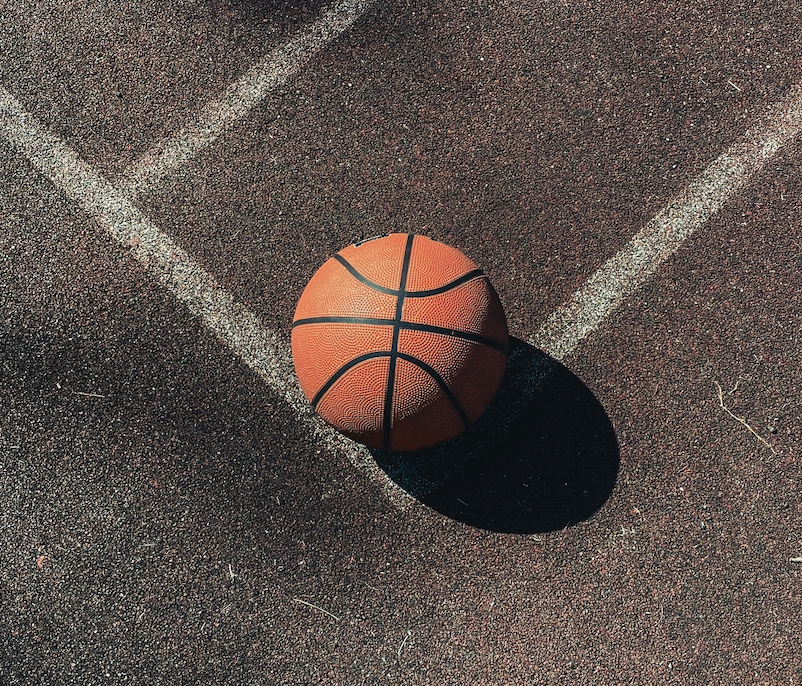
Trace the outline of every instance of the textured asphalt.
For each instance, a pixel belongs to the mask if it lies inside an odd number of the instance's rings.
[[[486,269],[506,308],[516,359],[496,407],[450,452],[456,468],[431,491],[408,474],[438,468],[440,457],[373,455],[381,468],[416,499],[404,510],[373,480],[316,441],[289,406],[12,147],[0,140],[0,684],[32,684],[784,684],[802,684],[802,565],[791,560],[802,556],[802,278],[802,146],[783,149],[634,296],[560,364],[525,343],[541,323],[690,181],[802,79],[802,15],[795,3],[739,3],[407,2],[379,1],[355,26],[193,161],[137,200],[138,207],[270,328],[288,336],[296,299],[318,265],[350,242],[389,231],[414,231],[456,246]],[[41,123],[112,181],[258,60],[315,20],[325,8],[321,3],[224,1],[113,4],[82,0],[0,4],[0,83]],[[534,399],[516,404],[514,374],[527,364],[546,370]],[[503,414],[510,427],[493,431]]]

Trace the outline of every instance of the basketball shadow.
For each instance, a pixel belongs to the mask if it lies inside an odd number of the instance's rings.
[[[375,460],[393,481],[424,504],[451,518],[482,529],[508,533],[534,533],[558,530],[587,519],[600,509],[614,489],[620,463],[617,438],[607,414],[592,392],[563,365],[519,339],[513,339],[507,371],[494,401],[479,421],[460,437],[434,448],[407,453],[371,450]]]

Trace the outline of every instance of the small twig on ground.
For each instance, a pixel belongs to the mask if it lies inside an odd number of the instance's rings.
[[[768,442],[762,437],[743,419],[737,416],[724,405],[722,388],[718,382],[714,380],[714,383],[717,389],[718,396],[720,407],[733,418],[744,426],[764,445],[771,450],[772,454],[777,454],[777,452],[769,442]]]
[[[412,630],[407,630],[407,633],[398,649],[397,654],[397,656],[400,660],[402,650],[404,647],[406,643],[412,634]]]
[[[82,396],[87,397],[101,398],[105,398],[105,395],[76,391],[71,391],[73,394]]]
[[[802,556],[798,557],[790,558],[790,561],[796,563],[802,563]]]
[[[318,606],[298,598],[293,598],[293,601],[307,606],[311,608],[315,609],[331,617],[338,622],[341,621],[339,617],[324,609]]]

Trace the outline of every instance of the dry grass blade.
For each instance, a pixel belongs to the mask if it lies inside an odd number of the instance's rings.
[[[340,618],[328,611],[318,606],[298,598],[293,598],[293,601],[304,605],[319,611],[329,616],[335,620],[339,622]]]
[[[720,407],[733,418],[745,427],[764,445],[771,450],[772,454],[777,454],[777,452],[769,442],[768,442],[762,437],[743,419],[739,417],[726,407],[723,401],[723,392],[720,384],[716,381],[714,381],[717,390]]]

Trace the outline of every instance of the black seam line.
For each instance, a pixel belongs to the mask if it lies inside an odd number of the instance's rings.
[[[475,269],[438,288],[418,291],[408,291],[403,294],[406,297],[427,297],[444,293],[465,283],[474,279],[484,277],[484,272],[480,269]],[[339,254],[335,254],[334,257],[351,275],[361,283],[371,289],[382,293],[398,297],[402,295],[402,291],[384,287],[376,283],[369,279],[360,272],[343,257]]]
[[[408,291],[405,297],[419,298],[442,294],[463,284],[474,279],[485,276],[481,269],[475,269],[438,288],[418,291]]]
[[[390,353],[386,351],[375,351],[354,358],[343,365],[332,374],[315,395],[311,401],[311,404],[316,410],[318,405],[331,387],[346,373],[352,368],[360,363],[370,359],[390,356]]]
[[[423,361],[413,356],[403,353],[397,353],[398,358],[405,360],[417,366],[434,379],[448,399],[459,416],[464,428],[468,428],[470,421],[469,417],[456,396],[436,370]]]
[[[394,392],[396,364],[398,357],[398,343],[403,312],[403,307],[414,239],[414,234],[408,234],[406,243],[398,292],[393,330],[390,363],[384,403],[383,426],[383,448],[389,450],[391,445],[391,436],[392,400]]]
[[[508,351],[505,344],[496,340],[474,333],[426,324],[420,324],[412,322],[401,322],[400,327],[405,330],[412,330],[443,335],[470,341],[492,348],[501,352],[506,356]]]
[[[426,324],[403,321],[397,323],[392,319],[360,317],[332,316],[325,317],[315,317],[298,320],[293,323],[293,328],[300,326],[329,323],[334,324],[350,324],[384,326],[397,326],[402,330],[411,330],[438,334],[471,341],[498,350],[507,356],[508,346],[494,339],[469,332]]]
[[[314,317],[297,320],[292,324],[293,328],[300,326],[307,325],[328,323],[337,324],[385,325],[395,325],[395,319],[363,317],[341,316],[322,316],[320,317]]]
[[[400,296],[400,291],[393,289],[386,288],[372,281],[363,275],[344,258],[339,254],[335,254],[334,259],[338,261],[354,278],[371,289],[379,292],[395,296]]]
[[[433,378],[452,405],[459,416],[465,429],[470,425],[470,419],[456,396],[436,370],[420,359],[404,353],[396,353],[395,357],[408,361],[421,369]],[[368,353],[353,359],[341,366],[327,381],[316,394],[311,403],[315,410],[328,391],[336,382],[351,369],[362,362],[372,359],[384,357],[393,358],[393,354],[389,351],[378,351]]]

